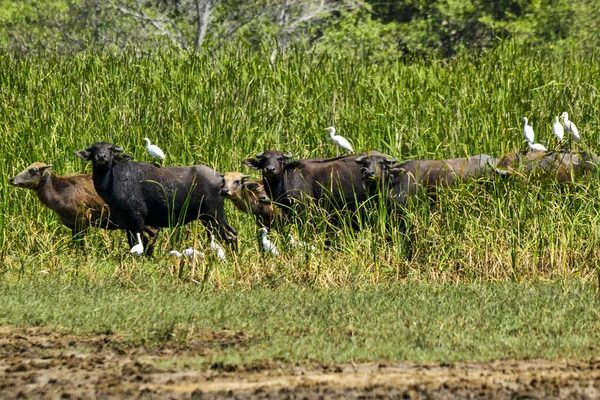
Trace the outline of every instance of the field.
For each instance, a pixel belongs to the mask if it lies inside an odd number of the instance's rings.
[[[547,180],[509,179],[467,183],[440,192],[436,203],[412,207],[405,213],[412,240],[412,257],[407,257],[407,236],[378,206],[365,211],[370,215],[358,233],[348,226],[333,227],[318,209],[313,209],[302,224],[269,234],[283,255],[267,259],[260,253],[254,220],[226,205],[229,222],[238,230],[239,251],[228,250],[226,263],[209,258],[198,264],[195,277],[186,263],[181,280],[177,275],[179,260],[166,256],[169,251],[193,246],[206,252],[208,241],[199,222],[162,230],[154,258],[133,258],[122,233],[91,229],[81,250],[72,245],[69,230],[28,190],[11,187],[7,180],[35,161],[51,163],[56,174],[91,172],[90,167],[72,154],[99,140],[114,142],[140,161],[150,161],[141,139],[148,137],[168,154],[164,165],[206,164],[218,170],[257,174],[241,164],[242,160],[267,149],[290,151],[297,158],[336,156],[336,150],[323,129],[333,124],[359,151],[378,150],[401,159],[461,157],[481,153],[497,156],[524,148],[521,118],[530,117],[538,141],[554,149],[550,127],[556,115],[565,110],[580,129],[584,149],[598,152],[600,65],[595,54],[574,52],[563,60],[507,42],[477,56],[462,55],[450,60],[416,59],[374,64],[368,60],[315,56],[299,49],[271,66],[266,55],[239,49],[225,49],[214,57],[163,53],[152,55],[84,54],[70,58],[0,56],[0,149],[3,205],[0,215],[0,372],[0,394],[35,398],[40,396],[115,397],[138,393],[148,398],[189,397],[203,392],[207,397],[366,397],[391,396],[459,398],[467,394],[505,398],[518,395],[592,398],[598,395],[597,359],[599,338],[599,175],[595,173],[566,188]],[[287,232],[317,246],[315,254],[285,248]],[[64,370],[81,371],[64,382]]]

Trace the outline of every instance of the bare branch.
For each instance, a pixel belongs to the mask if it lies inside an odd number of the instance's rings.
[[[204,40],[210,20],[210,16],[212,5],[211,0],[206,0],[204,7],[204,11],[205,12],[201,13],[201,0],[195,0],[196,6],[197,20],[196,25],[197,23],[196,39],[196,43],[195,50],[197,53],[200,49]]]
[[[135,20],[150,24],[160,35],[165,36],[170,39],[173,44],[180,47],[185,50],[189,49],[183,35],[176,23],[167,17],[155,18],[150,17],[139,8],[139,5],[136,10],[113,4],[112,7],[123,14],[131,17]],[[164,24],[168,24],[175,30],[176,34],[174,34],[163,26]]]

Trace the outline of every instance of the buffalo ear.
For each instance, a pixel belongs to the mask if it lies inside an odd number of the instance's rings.
[[[121,150],[115,154],[114,155],[114,160],[116,160],[118,162],[126,162],[130,161],[134,159],[133,156],[130,155],[126,153],[122,153],[123,149],[121,148],[120,147]],[[119,151],[117,147],[115,150],[115,151]]]
[[[91,153],[87,150],[89,149],[86,149],[82,150],[74,152],[75,155],[81,159],[85,161],[90,161],[91,157],[90,159]]]
[[[257,190],[260,186],[259,182],[251,181],[245,184],[246,189],[250,191],[252,191]]]
[[[399,175],[407,173],[405,172],[407,171],[403,168],[391,168],[390,170],[389,168],[389,173],[393,175]]]
[[[256,170],[260,169],[259,164],[259,160],[255,159],[252,159],[248,158],[250,159],[245,159],[241,162],[245,165]]]

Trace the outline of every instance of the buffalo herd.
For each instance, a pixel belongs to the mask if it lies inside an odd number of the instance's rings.
[[[92,174],[59,176],[50,171],[50,165],[35,162],[10,180],[11,185],[32,189],[45,206],[53,210],[78,239],[90,225],[108,229],[125,229],[132,254],[150,254],[160,228],[178,226],[199,219],[207,229],[209,237],[216,235],[222,241],[237,248],[237,231],[227,222],[224,203],[229,198],[239,210],[252,215],[260,229],[277,229],[292,222],[303,223],[298,215],[318,209],[333,226],[349,222],[358,230],[365,202],[382,199],[395,213],[423,198],[435,200],[436,190],[470,180],[499,178],[544,176],[562,183],[572,183],[576,177],[593,172],[599,161],[596,155],[582,150],[516,152],[497,158],[485,154],[442,160],[411,160],[401,162],[389,155],[376,151],[371,151],[332,158],[317,158],[294,160],[292,154],[277,150],[264,151],[242,161],[244,165],[261,173],[261,178],[252,178],[239,172],[220,173],[205,165],[181,166],[161,166],[153,163],[137,162],[120,147],[106,142],[98,142],[85,149],[75,152],[75,156],[92,163]]]

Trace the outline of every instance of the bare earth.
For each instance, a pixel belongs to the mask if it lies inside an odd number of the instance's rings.
[[[47,328],[28,328],[0,327],[0,398],[39,399],[98,399],[121,398],[162,399],[325,399],[342,398],[346,399],[395,398],[422,399],[462,399],[467,398],[490,399],[600,399],[600,360],[574,362],[535,360],[522,361],[510,360],[480,363],[426,364],[421,365],[388,363],[296,366],[267,363],[244,368],[216,365],[201,371],[186,369],[158,369],[155,365],[168,365],[168,361],[198,355],[198,346],[174,346],[151,349],[128,346],[112,335],[61,335]],[[222,339],[214,335],[204,339],[218,341]]]

